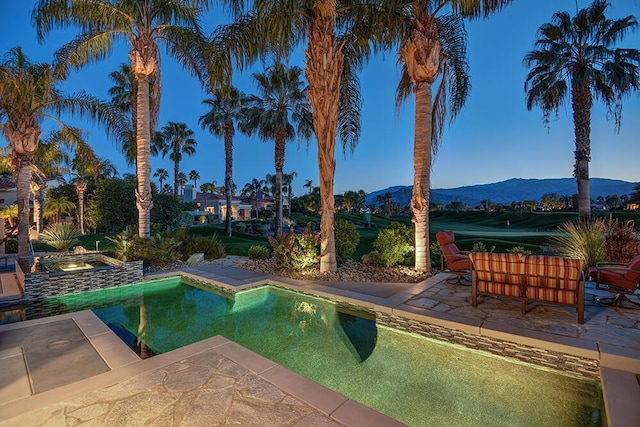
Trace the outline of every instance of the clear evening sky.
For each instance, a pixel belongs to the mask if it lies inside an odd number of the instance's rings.
[[[542,121],[542,112],[538,109],[527,111],[525,103],[524,82],[527,70],[522,64],[523,57],[533,46],[539,26],[550,21],[554,11],[567,11],[573,16],[576,10],[590,5],[588,0],[519,0],[487,20],[467,22],[469,56],[472,90],[465,106],[456,120],[446,128],[441,147],[432,167],[432,188],[449,188],[502,181],[511,178],[552,178],[571,177],[574,163],[574,137],[570,105],[565,106],[547,131]],[[397,116],[395,110],[395,90],[400,76],[396,53],[387,53],[370,62],[359,74],[363,97],[361,138],[353,154],[344,157],[339,146],[336,155],[335,193],[361,189],[371,192],[395,185],[412,185],[413,168],[413,101],[409,100]],[[163,51],[162,64],[162,99],[158,128],[170,121],[185,122],[194,132],[198,143],[195,157],[183,157],[180,169],[187,174],[194,169],[201,173],[199,183],[215,181],[222,186],[224,178],[224,142],[199,128],[198,118],[207,111],[202,102],[207,96],[195,78],[184,71]],[[592,150],[591,177],[610,178],[640,183],[640,94],[636,93],[624,101],[621,133],[616,134],[603,106],[596,103],[592,117],[591,146]],[[76,30],[65,31],[55,30],[43,44],[38,44],[30,17],[34,2],[27,0],[0,0],[0,54],[4,55],[13,46],[20,45],[31,60],[37,62],[51,62],[54,51],[77,34]],[[240,189],[253,178],[263,178],[268,173],[274,174],[273,143],[247,137],[237,132],[234,142],[234,179]],[[64,86],[66,92],[83,90],[107,100],[107,90],[112,84],[107,75],[128,59],[126,45],[119,45],[108,59],[75,72]],[[318,186],[317,155],[314,140],[307,144],[288,143],[284,171],[297,171],[293,194],[300,195],[307,191],[302,186],[309,178]],[[135,171],[127,167],[123,156],[102,130],[86,122],[68,121],[89,131],[88,140],[100,156],[111,160],[121,174]],[[631,14],[640,20],[640,0],[612,0],[607,17],[617,19]],[[234,84],[246,93],[256,93],[250,72],[262,70],[259,64],[250,71],[234,75]],[[221,10],[212,9],[201,23],[207,32],[212,31],[216,22],[221,22]],[[168,157],[152,157],[152,174],[159,168],[168,169],[172,180],[173,166]],[[640,48],[640,31],[628,33],[620,47]],[[301,47],[290,63],[302,67]],[[50,120],[44,130],[52,129]]]

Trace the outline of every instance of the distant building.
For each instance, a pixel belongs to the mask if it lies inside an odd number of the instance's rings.
[[[0,176],[0,206],[8,206],[13,204],[17,202],[17,191],[15,182],[11,176]],[[46,188],[53,188],[58,187],[63,182],[58,178],[49,178],[46,184]]]

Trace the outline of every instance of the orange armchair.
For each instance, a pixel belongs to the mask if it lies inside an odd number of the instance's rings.
[[[443,231],[436,234],[436,239],[442,251],[441,258],[441,271],[445,271],[445,263],[448,271],[456,276],[453,280],[449,279],[447,281],[448,283],[457,284],[470,284],[470,280],[468,279],[471,269],[471,262],[468,256],[461,251],[460,250],[455,243],[455,235],[453,231]]]
[[[627,295],[635,294],[635,291],[640,290],[640,255],[638,255],[627,264],[621,263],[612,263],[608,262],[600,263],[589,269],[589,278],[595,281],[597,289],[604,289],[617,295],[610,297],[604,297],[596,298],[596,302],[607,305],[621,305],[625,300],[640,307],[640,303],[629,299]]]

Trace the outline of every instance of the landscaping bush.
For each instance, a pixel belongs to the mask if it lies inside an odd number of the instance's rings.
[[[47,228],[47,229],[40,234],[40,240],[44,243],[52,247],[58,251],[67,251],[72,247],[80,242],[77,238],[79,235],[75,225],[66,223],[55,223]]]
[[[217,237],[215,233],[211,236],[200,236],[188,233],[188,228],[180,228],[173,233],[173,238],[180,243],[179,244],[180,259],[184,261],[188,260],[190,256],[196,253],[203,253],[205,259],[216,259],[224,257],[226,254],[224,247]]]
[[[517,253],[528,256],[532,254],[532,251],[528,250],[527,250],[522,246],[517,246],[506,250],[507,253]]]
[[[585,269],[605,260],[604,246],[603,244],[604,240],[600,225],[595,221],[575,221],[565,223],[558,228],[559,234],[549,239],[549,243],[558,253],[561,256],[572,258],[581,259],[585,261]]]
[[[351,222],[343,220],[337,220],[334,227],[335,237],[335,244],[336,258],[338,263],[342,263],[350,259],[355,251],[360,239],[360,234],[357,232],[355,224]]]
[[[488,248],[483,242],[479,241],[479,242],[474,243],[471,252],[494,252],[495,250],[495,246],[492,246],[490,250]]]
[[[250,260],[258,261],[259,260],[266,260],[269,258],[270,254],[268,248],[265,247],[260,245],[252,245],[248,250],[248,256]]]
[[[614,262],[627,263],[637,255],[639,241],[634,232],[635,221],[631,220],[621,223],[617,219],[613,220],[611,214],[607,220],[600,220],[595,222],[600,228],[603,234],[603,248],[605,259],[610,262]]]
[[[247,227],[246,223],[242,222],[235,222],[237,223],[233,223],[233,226],[234,230],[238,232],[243,233],[245,232]]]
[[[317,262],[319,257],[319,243],[320,237],[319,233],[312,233],[309,229],[305,229],[302,233],[296,234],[292,229],[290,233],[283,233],[280,238],[269,236],[268,240],[274,251],[274,258],[277,265],[282,268],[293,270],[301,270],[310,266]]]
[[[381,230],[373,244],[374,249],[370,254],[370,258],[374,263],[383,265],[388,267],[400,264],[410,264],[411,262],[414,249],[414,237],[413,230],[409,227],[403,224],[396,222],[392,222],[389,228]]]
[[[158,233],[150,238],[146,239],[135,236],[128,248],[127,260],[142,260],[145,266],[153,265],[154,266],[170,266],[180,258],[180,242],[171,237],[164,237]]]

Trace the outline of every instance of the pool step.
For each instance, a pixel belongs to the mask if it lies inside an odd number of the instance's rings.
[[[15,273],[11,272],[12,273],[6,273],[0,274],[0,301],[16,300],[21,298],[23,294],[21,288],[18,283]]]

